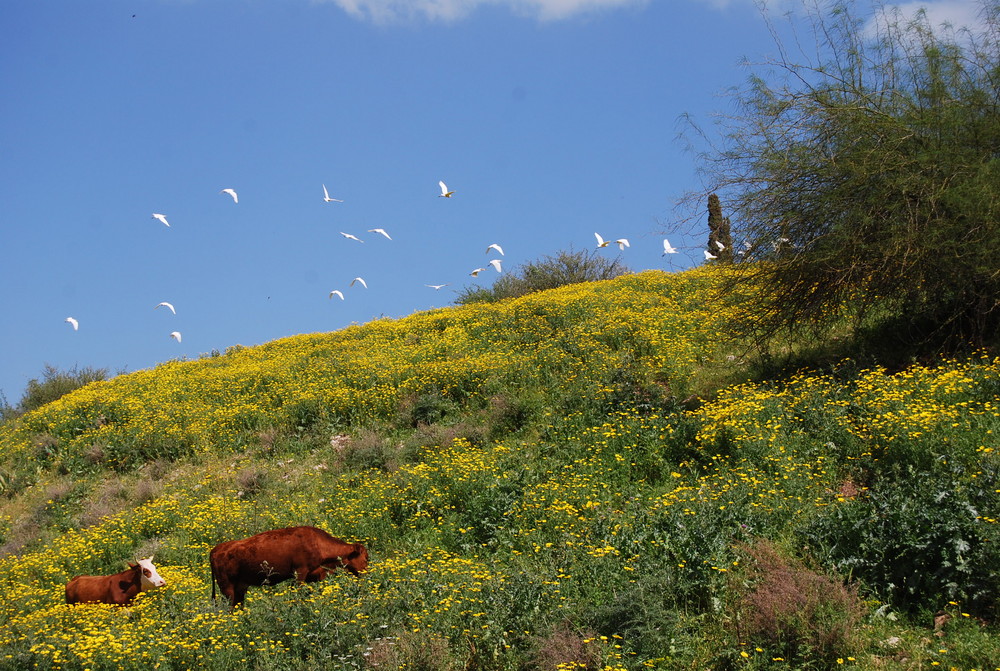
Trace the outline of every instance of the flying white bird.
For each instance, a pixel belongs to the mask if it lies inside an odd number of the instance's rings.
[[[442,193],[438,195],[440,197],[451,198],[455,191],[449,191],[446,185],[443,181],[439,181],[439,185]]]
[[[351,234],[342,232],[340,232],[341,235],[348,239],[357,241],[363,243],[364,241]]]
[[[482,267],[478,268],[477,268],[470,272],[470,275],[474,277],[478,277],[478,274],[486,270],[486,268]]]
[[[153,308],[156,309],[160,307],[165,307],[169,309],[173,314],[176,314],[176,310],[172,304],[168,302],[160,302]]]
[[[170,333],[170,337],[174,339],[178,342],[182,342],[182,336],[180,332],[179,331],[175,331]]]
[[[359,283],[366,288],[367,288],[367,284],[363,278],[361,277],[356,277],[351,281],[350,286],[354,286],[355,283]]]
[[[600,234],[595,232],[595,237],[597,241],[597,248],[602,248],[607,246],[611,241],[605,241]]]
[[[170,225],[167,220],[164,214],[157,213],[153,213],[152,218],[156,219],[163,223],[165,226],[170,227]]]
[[[235,190],[231,188],[225,188],[218,193],[225,193],[230,195],[234,201],[234,203],[238,203],[238,198],[237,194]]]
[[[489,261],[489,265],[493,267],[498,273],[502,272],[501,269],[501,259],[493,259]]]
[[[672,247],[667,239],[663,239],[663,248],[664,250],[662,255],[678,253],[677,252],[676,248]]]
[[[342,300],[344,300],[344,296],[343,293],[339,290],[335,290],[337,289],[331,291],[328,297],[331,300],[334,295],[336,295]]]
[[[621,238],[614,241],[618,245],[620,250],[624,250],[626,247],[630,247],[629,241],[625,238]]]
[[[330,197],[327,189],[324,183],[323,187],[324,195],[324,202],[344,202],[343,200],[332,198]]]
[[[704,256],[706,261],[709,260],[717,259],[717,256],[712,254],[707,250],[704,250]]]
[[[78,322],[75,318],[71,317],[67,317],[64,321],[72,325],[73,329],[74,330],[78,330]]]
[[[368,232],[374,232],[382,235],[387,238],[387,239],[392,240],[392,239],[386,231],[382,228],[375,228],[373,229],[368,229]]]
[[[725,247],[720,241],[716,240],[715,243],[719,251],[724,251]]]
[[[428,284],[424,286],[437,290],[439,290],[444,287],[450,285],[447,283],[443,284],[433,285]]]
[[[489,253],[490,249],[494,249],[502,255],[504,255],[504,252],[500,245],[495,243],[494,244],[490,244],[486,250],[486,253]]]

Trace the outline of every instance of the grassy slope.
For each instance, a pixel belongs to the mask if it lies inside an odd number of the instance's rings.
[[[717,276],[705,269],[674,275],[649,272],[600,283],[568,287],[503,303],[433,311],[324,334],[303,335],[196,361],[176,362],[88,386],[0,430],[0,513],[9,557],[0,560],[0,668],[242,667],[273,668],[399,667],[447,668],[600,667],[645,668],[920,668],[935,661],[958,668],[985,668],[1000,655],[992,627],[997,591],[997,483],[993,433],[998,427],[997,363],[984,357],[889,375],[877,370],[712,389],[711,380],[738,380],[740,365],[718,335],[741,297],[712,302]],[[344,538],[364,540],[372,549],[372,572],[361,582],[340,575],[319,585],[251,591],[247,611],[231,615],[209,601],[206,552],[219,541],[291,524],[317,524]],[[769,594],[754,543],[763,537],[783,549],[781,571],[834,593],[823,571],[860,580],[862,619],[854,624],[847,605],[821,602],[828,611],[774,632],[754,626],[747,604],[760,611],[801,596]],[[143,596],[131,610],[61,606],[61,586],[75,573],[113,573],[126,558],[154,553],[169,587]],[[942,607],[956,616],[932,639],[929,613]],[[678,404],[694,390],[715,398],[692,411]],[[847,621],[851,635],[833,635]]]

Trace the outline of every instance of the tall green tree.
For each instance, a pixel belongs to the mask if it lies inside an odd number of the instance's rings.
[[[733,282],[752,282],[761,291],[754,322],[763,336],[808,324],[820,327],[846,314],[937,343],[982,343],[994,335],[1000,320],[1000,0],[980,1],[979,26],[959,30],[933,25],[924,12],[908,18],[886,6],[877,7],[875,18],[860,16],[854,2],[840,2],[825,10],[813,3],[806,11],[816,44],[801,51],[819,56],[798,63],[779,42],[781,56],[753,69],[747,85],[737,92],[738,112],[723,123],[723,145],[706,153],[707,193],[721,192],[740,226],[734,232],[751,264],[738,264]]]
[[[722,215],[721,203],[717,194],[713,193],[708,196],[708,223],[710,234],[707,249],[721,263],[731,263],[733,259],[731,232],[731,226],[729,218]]]

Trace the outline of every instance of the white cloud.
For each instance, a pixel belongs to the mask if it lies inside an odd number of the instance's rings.
[[[350,15],[378,23],[387,23],[417,19],[437,21],[454,21],[465,17],[478,7],[487,5],[506,6],[517,14],[545,21],[565,19],[575,15],[627,6],[643,6],[650,0],[331,0]]]
[[[579,15],[628,7],[642,7],[653,0],[314,0],[318,2],[333,2],[350,15],[356,18],[383,24],[416,20],[452,22],[463,19],[480,7],[490,6],[505,7],[515,14],[543,21],[555,21]],[[895,3],[876,0],[872,4],[881,5],[881,9],[869,24],[869,30],[873,29],[873,23],[885,21],[886,16],[896,16],[905,20],[912,18],[923,8],[931,26],[937,28],[946,24],[957,30],[967,27],[974,31],[982,25],[981,0],[911,0]],[[800,5],[797,0],[694,0],[720,10],[725,10],[734,5],[762,3],[773,9],[791,10]]]
[[[905,22],[916,17],[919,11],[924,10],[928,25],[933,29],[938,30],[945,26],[949,26],[956,31],[966,28],[976,32],[982,26],[983,18],[981,14],[982,4],[981,0],[937,0],[933,1],[913,1],[886,5],[885,10],[874,20],[881,22],[885,20],[887,11],[889,17],[896,15]]]

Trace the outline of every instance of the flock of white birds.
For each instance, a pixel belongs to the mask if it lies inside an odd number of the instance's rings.
[[[598,232],[594,233],[597,243],[597,249],[605,248],[611,244],[617,244],[621,251],[631,245],[625,237],[606,241]],[[498,273],[502,273],[502,260],[494,257],[484,266],[473,269],[468,275],[475,277],[491,268]],[[455,194],[455,190],[450,190],[444,181],[439,181],[440,192],[439,197],[450,198]],[[341,203],[345,201],[330,196],[327,187],[323,184],[323,200],[327,203]],[[224,188],[218,193],[230,196],[235,204],[239,203],[238,193],[232,188]],[[663,239],[663,255],[679,253],[677,249],[672,246],[667,239]],[[496,243],[492,243],[486,249],[486,253],[495,252],[504,257],[503,247]],[[367,232],[381,235],[391,242],[392,238],[384,228],[367,229]],[[155,219],[165,226],[171,227],[164,213],[153,213],[151,218]],[[162,300],[153,309],[164,307],[176,316],[176,310],[173,304]],[[71,316],[64,319],[75,331],[79,329],[79,321]],[[334,289],[329,292],[328,299],[335,296],[345,301],[344,293],[338,289]],[[361,243],[365,242],[351,233],[339,232],[344,238]],[[355,277],[350,284],[351,288],[357,283],[367,289],[368,285],[362,277]],[[168,336],[178,342],[182,342],[182,334],[178,331],[171,331]],[[438,291],[450,284],[426,284],[425,286]],[[706,250],[704,254],[706,261],[717,258]],[[721,252],[724,247],[717,242]]]
[[[333,202],[344,203],[342,199],[331,197],[328,189],[323,183],[322,188],[324,202],[329,203]],[[239,203],[238,193],[232,188],[224,188],[218,193],[229,195],[235,204]],[[441,190],[440,197],[451,198],[455,192],[448,189],[444,181],[439,181],[439,186]],[[366,232],[378,234],[391,241],[393,237],[383,228],[372,228]],[[169,228],[170,224],[165,214],[161,213],[153,213],[151,217]],[[162,301],[153,308],[165,307],[176,316],[176,309],[170,302]],[[79,330],[79,321],[74,317],[70,316],[65,319],[66,323],[70,324],[74,331]],[[355,235],[345,232],[339,232],[344,238],[361,243],[365,242]],[[335,296],[345,301],[344,293],[338,289],[332,289],[329,294],[330,300]],[[367,289],[367,282],[361,277],[355,277],[350,283],[351,288],[357,283]],[[501,272],[501,260],[495,259],[489,262],[488,266],[494,268],[497,272]],[[492,244],[486,249],[487,253],[494,250],[503,256],[503,251],[499,244]],[[168,336],[178,342],[182,342],[182,334],[178,331],[171,331]],[[450,284],[446,284],[424,285],[437,291]],[[474,277],[487,268],[478,268],[469,273]]]

